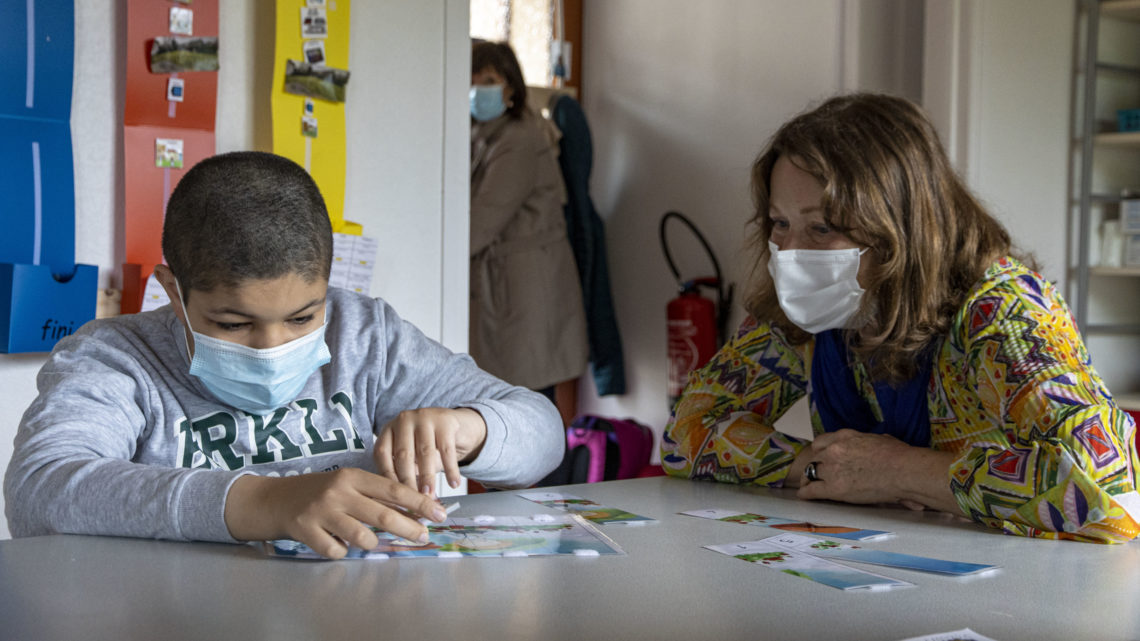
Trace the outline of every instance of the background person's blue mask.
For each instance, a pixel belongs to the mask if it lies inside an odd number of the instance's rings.
[[[310,333],[274,348],[258,349],[211,337],[194,331],[183,306],[186,322],[195,343],[189,373],[198,378],[212,395],[220,401],[254,415],[264,415],[295,400],[312,374],[332,359],[325,340],[327,321]],[[181,303],[181,292],[179,287],[179,299]]]
[[[504,85],[477,85],[471,87],[469,95],[471,116],[476,120],[482,122],[493,120],[506,112],[506,106],[503,100]]]

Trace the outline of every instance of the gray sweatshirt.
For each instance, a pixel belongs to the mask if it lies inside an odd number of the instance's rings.
[[[401,318],[383,301],[332,287],[328,292],[326,341],[333,358],[311,376],[297,400],[265,416],[253,416],[217,401],[189,370],[185,333],[171,308],[88,323],[75,334],[60,341],[37,377],[39,394],[23,416],[4,483],[7,519],[13,536],[76,533],[190,540],[233,541],[224,523],[224,500],[233,481],[243,474],[291,475],[353,467],[376,471],[371,455],[376,433],[402,410],[429,407],[468,407],[480,412],[487,425],[486,441],[478,457],[460,470],[467,477],[493,486],[522,487],[538,481],[561,461],[565,441],[558,412],[543,395],[507,384],[478,369],[470,357],[452,353]]]

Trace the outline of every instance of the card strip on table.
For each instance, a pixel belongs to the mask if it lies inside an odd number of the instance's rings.
[[[558,555],[595,556],[624,554],[620,547],[595,526],[579,516],[572,514],[559,515],[542,514],[533,516],[502,516],[477,518],[451,518],[441,524],[428,525],[429,542],[425,544],[413,543],[382,531],[376,531],[379,541],[377,546],[369,550],[350,547],[344,559],[495,557],[516,557]],[[324,559],[307,545],[290,539],[262,542],[262,550],[267,556],[297,559]]]
[[[779,517],[716,508],[685,511],[679,514],[748,525],[770,527],[782,530],[835,538],[862,541],[881,539],[893,535],[893,532],[855,528],[846,526],[825,525]]]
[[[553,492],[527,492],[516,494],[521,498],[555,509],[567,512],[575,513],[592,522],[605,525],[642,525],[656,523],[656,519],[631,513],[621,509],[603,506],[591,500],[568,494]]]
[[[704,546],[705,548],[743,560],[771,567],[791,575],[807,579],[846,591],[855,590],[889,590],[898,588],[913,587],[912,583],[853,568],[812,555],[795,551],[775,544],[768,540],[760,540],[746,542]]]
[[[951,561],[902,553],[862,548],[858,546],[796,534],[780,534],[764,540],[794,551],[810,554],[821,557],[940,574],[958,576],[974,575],[997,569],[1001,566]]]

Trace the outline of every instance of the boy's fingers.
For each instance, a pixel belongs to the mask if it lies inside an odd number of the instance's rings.
[[[331,534],[341,542],[366,550],[374,548],[379,542],[377,537],[362,521],[347,514],[342,513],[336,516],[329,529]]]
[[[392,449],[391,456],[395,469],[396,477],[399,482],[417,490],[416,483],[415,434],[413,420],[407,412],[402,412],[388,428],[393,430],[392,437]]]
[[[385,427],[378,436],[374,448],[373,455],[377,468],[378,474],[394,481],[398,481],[393,463],[391,451],[391,428]]]
[[[419,421],[415,428],[415,439],[416,461],[418,473],[418,483],[417,487],[424,495],[433,496],[436,476],[439,469],[439,453],[436,447],[436,433],[430,421]]]
[[[408,540],[426,542],[427,529],[425,525],[398,510],[389,508],[383,508],[375,514],[371,524],[383,531]]]
[[[399,513],[400,509],[416,515],[437,522],[446,520],[446,513],[441,504],[434,499],[400,483],[372,475],[367,476],[372,477],[360,486],[359,491],[373,501],[373,505]],[[377,514],[353,514],[370,524],[381,526],[373,521]],[[358,507],[354,511],[366,509]]]
[[[362,542],[368,545],[367,550],[375,547],[379,541],[367,526],[371,526],[400,537],[415,541],[426,534],[426,527],[412,516],[404,512],[403,500],[397,505],[397,501],[376,497],[360,496],[358,501],[353,501],[336,520],[336,529],[332,531],[338,536],[352,542],[360,548]],[[386,485],[413,496],[423,496],[398,483],[379,478]],[[420,508],[417,506],[408,510]]]
[[[440,458],[442,461],[444,471],[449,484],[453,488],[458,487],[461,478],[454,439],[454,434],[452,434],[442,442],[437,443]]]
[[[292,537],[310,547],[316,553],[330,559],[341,559],[347,552],[347,548],[344,543],[320,527],[309,527]]]

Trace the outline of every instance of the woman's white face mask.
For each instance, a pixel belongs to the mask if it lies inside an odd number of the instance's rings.
[[[831,329],[847,327],[859,307],[864,291],[858,281],[861,256],[865,251],[848,237],[832,228],[825,218],[821,206],[825,188],[820,180],[797,165],[794,157],[782,156],[774,163],[770,180],[771,193],[769,215],[771,228],[768,269],[773,279],[779,303],[788,320],[805,331],[814,334]]]
[[[858,309],[865,290],[857,283],[861,257],[866,249],[811,250],[797,249],[781,251],[775,243],[769,241],[770,258],[768,262],[768,271],[773,279],[779,303],[788,320],[805,331],[814,334],[831,329],[845,328]]]

